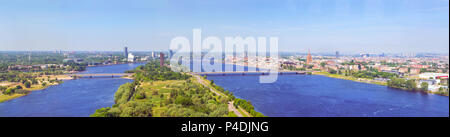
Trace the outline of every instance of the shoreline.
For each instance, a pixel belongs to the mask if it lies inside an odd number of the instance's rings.
[[[375,82],[368,80],[361,80],[361,78],[357,78],[346,76],[344,76],[336,74],[331,74],[323,72],[313,72],[312,75],[319,75],[328,77],[333,78],[346,80],[350,80],[351,81],[363,83],[372,84],[383,86],[387,86],[387,82]]]
[[[46,86],[37,85],[33,85],[29,88],[25,88],[23,89],[29,92],[26,94],[21,94],[17,93],[10,95],[8,95],[0,94],[0,103],[1,103],[13,100],[14,99],[25,96],[31,93],[32,92],[39,90],[43,90],[51,86],[55,86],[61,84],[56,82],[56,83],[46,85]],[[73,80],[74,80],[74,78],[64,74],[62,75],[44,75],[41,77],[39,78],[44,79],[48,78],[51,79],[55,79],[64,81]],[[2,86],[6,86],[8,87],[20,85],[24,88],[23,84],[14,82],[0,82],[1,87]],[[133,77],[121,77],[119,78],[125,79],[129,79],[133,80]],[[77,71],[79,72],[65,73],[68,74],[74,74],[83,72],[85,71]],[[103,66],[107,66],[118,65],[122,65],[120,64],[112,64],[110,65],[100,65]],[[124,64],[136,64],[134,63],[121,63]],[[92,67],[100,67],[98,66],[89,66]],[[135,62],[138,63],[143,63],[141,62]],[[47,83],[49,82],[47,81],[46,81]]]
[[[379,85],[382,86],[386,86],[388,88],[392,88],[406,91],[411,92],[420,92],[435,95],[450,97],[448,95],[440,94],[428,91],[427,92],[419,91],[415,91],[409,90],[402,88],[389,87],[387,84],[387,82],[383,83],[384,82],[376,82],[366,81],[360,80],[357,78],[346,76],[340,76],[342,75],[336,76],[339,74],[330,74],[322,72],[314,72],[316,73],[312,73],[312,75],[318,75],[327,77],[332,78],[340,79],[344,80],[348,80],[356,82],[371,84]]]
[[[10,95],[0,94],[0,103],[2,103],[13,100],[14,99],[25,96],[35,91],[47,89],[48,87],[55,86],[63,83],[53,83],[55,84],[50,84],[45,86],[37,85],[33,85],[29,88],[25,88],[24,90],[28,91],[27,94],[23,94],[17,93]],[[22,85],[20,84],[14,83],[14,85]]]

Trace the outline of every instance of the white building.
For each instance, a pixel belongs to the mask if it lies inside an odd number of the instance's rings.
[[[130,62],[134,62],[135,60],[135,56],[131,53],[129,53],[128,56],[127,61]]]
[[[433,78],[431,79],[436,79],[436,77],[448,77],[449,75],[450,74],[440,73],[423,73],[418,76],[422,79],[428,79]]]

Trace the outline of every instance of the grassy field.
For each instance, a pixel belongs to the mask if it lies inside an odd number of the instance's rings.
[[[169,80],[167,81],[157,81],[141,83],[140,88],[142,88],[145,93],[145,94],[151,101],[154,105],[152,109],[153,118],[154,117],[161,117],[161,114],[167,110],[168,108],[165,106],[161,106],[161,103],[167,99],[170,98],[171,92],[173,88],[171,87],[182,86],[184,82],[183,80]],[[148,99],[148,98],[146,99],[142,99],[141,101],[149,100]]]

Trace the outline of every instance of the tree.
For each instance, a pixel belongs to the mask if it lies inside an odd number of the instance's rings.
[[[420,87],[421,91],[428,91],[428,83],[426,82],[422,82],[421,85],[421,89]]]
[[[31,81],[32,84],[38,84],[38,83],[37,79],[33,78]]]
[[[329,68],[329,71],[327,71],[331,74],[336,74],[338,72],[336,70]]]
[[[319,64],[323,67],[325,67],[326,63],[327,62],[322,62]]]
[[[17,84],[16,89],[23,89],[23,87],[19,85],[18,86]]]
[[[407,80],[405,85],[406,89],[411,90],[416,90],[417,88],[417,86],[414,80]]]
[[[3,91],[3,94],[10,95],[14,94],[16,89],[14,88],[9,88],[11,89],[7,89],[4,93]]]
[[[187,106],[192,104],[191,98],[180,96],[178,96],[175,101],[176,104],[182,104],[183,106]]]
[[[24,84],[26,88],[30,88],[31,87],[31,83],[28,81],[27,80]]]
[[[0,86],[0,91],[5,91],[7,88],[8,87]]]

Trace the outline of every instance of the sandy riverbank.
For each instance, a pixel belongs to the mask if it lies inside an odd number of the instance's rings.
[[[23,90],[29,91],[28,94],[32,92],[38,90],[42,90],[54,85],[58,85],[58,83],[54,82],[56,83],[45,85],[47,86],[43,86],[39,84],[35,85],[33,85],[29,88],[27,88],[21,83],[10,83],[12,84],[8,85],[8,88],[12,88],[16,86],[20,86],[23,87]],[[18,94],[18,93],[10,95],[7,95],[0,93],[0,103],[11,100],[17,98],[27,95],[27,94]]]
[[[69,80],[73,79],[72,77],[65,75],[45,75],[37,78],[39,79],[43,79],[45,83],[47,83],[44,87],[41,83],[33,85],[32,84],[30,88],[25,88],[27,87],[23,84],[19,82],[0,82],[0,86],[3,86],[9,88],[13,88],[17,86],[21,86],[23,89],[24,90],[29,91],[28,93],[38,90],[42,90],[48,88],[48,87],[60,84],[61,83],[55,82],[51,83],[47,80],[55,80],[53,79],[61,80]],[[6,95],[2,93],[0,93],[0,103],[3,102],[7,101],[20,97],[27,95],[27,94],[20,94],[18,93],[10,95]]]

